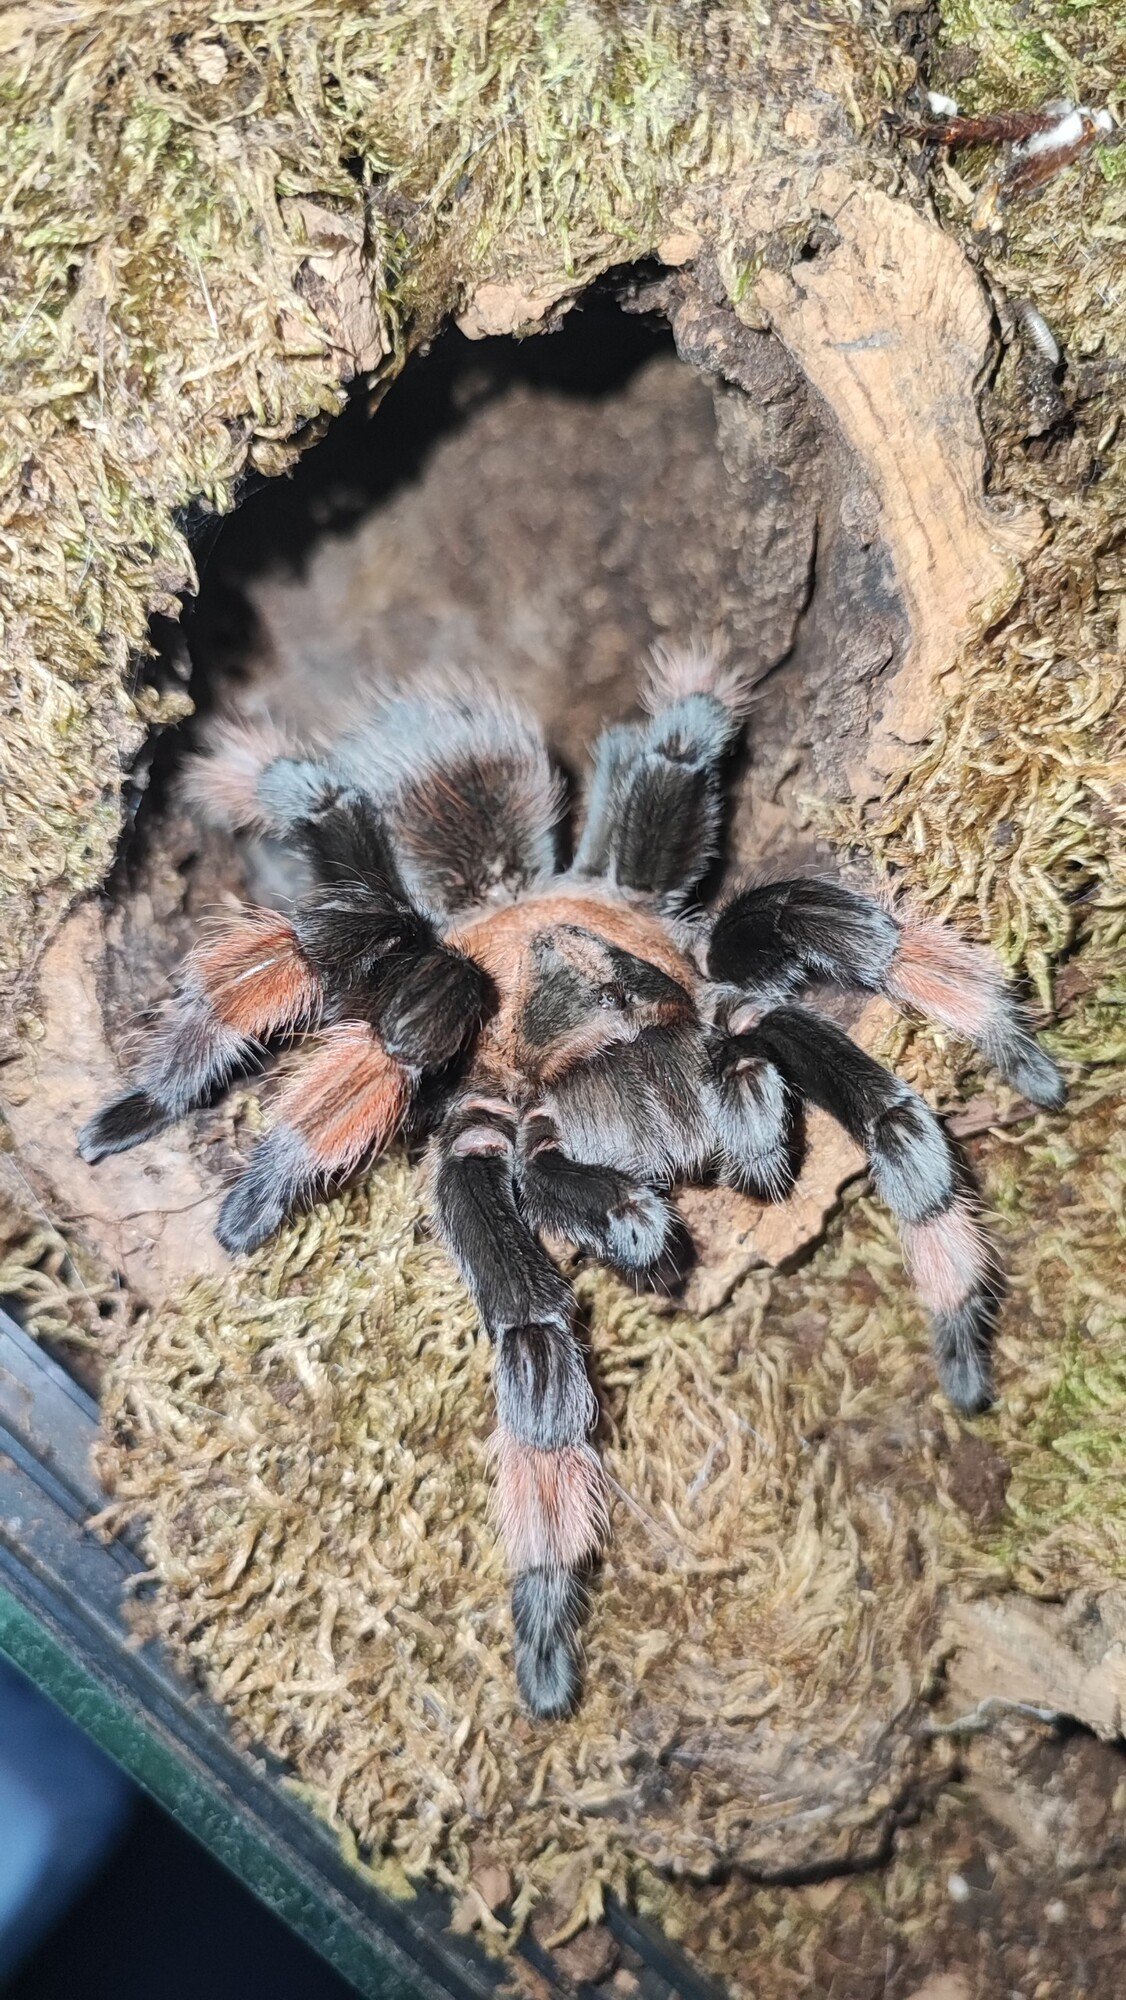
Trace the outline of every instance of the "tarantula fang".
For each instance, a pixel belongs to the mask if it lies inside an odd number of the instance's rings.
[[[972,1194],[943,1128],[924,1101],[803,1001],[817,984],[882,994],[968,1039],[1028,1099],[1055,1108],[1065,1092],[986,950],[832,882],[802,878],[741,888],[713,915],[690,912],[691,897],[720,851],[723,765],[743,730],[745,691],[707,650],[658,651],[644,720],[606,729],[597,744],[582,833],[562,873],[555,852],[562,796],[538,725],[515,703],[469,680],[375,693],[356,726],[315,756],[265,732],[232,727],[195,772],[195,800],[222,821],[283,836],[302,856],[316,883],[288,916],[252,909],[193,950],[130,1090],[91,1119],[78,1140],[88,1162],[139,1142],[207,1101],[271,1043],[309,1031],[313,1039],[278,1091],[274,1122],[221,1206],[217,1234],[231,1253],[253,1251],[297,1205],[317,1199],[403,1132],[428,1136],[428,1190],[435,1227],[464,1278],[495,1350],[497,1515],[512,1569],[516,1673],[529,1709],[543,1717],[565,1714],[577,1699],[583,1578],[606,1537],[606,1487],[591,1437],[597,1413],[568,1283],[540,1239],[560,1238],[630,1274],[654,1271],[674,1234],[673,1188],[709,1175],[768,1200],[785,1196],[796,1174],[802,1102],[823,1107],[866,1151],[874,1184],[897,1218],[908,1264],[930,1315],[939,1379],[954,1405],[972,1412],[989,1398],[989,1344],[999,1288]]]

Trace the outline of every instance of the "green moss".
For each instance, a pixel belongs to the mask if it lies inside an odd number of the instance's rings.
[[[976,110],[1039,101],[1065,95],[1085,102],[1101,102],[1122,76],[1114,64],[1115,48],[1126,36],[1118,0],[1032,0],[1018,8],[1007,0],[943,0],[941,7],[942,45],[966,47],[976,60],[966,76],[959,79],[958,96],[964,108]]]

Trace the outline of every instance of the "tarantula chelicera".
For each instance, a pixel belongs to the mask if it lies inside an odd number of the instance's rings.
[[[290,917],[252,909],[193,951],[131,1090],[96,1114],[79,1137],[88,1162],[131,1146],[202,1104],[276,1038],[316,1032],[277,1094],[274,1122],[221,1206],[217,1234],[231,1252],[253,1251],[299,1203],[314,1200],[404,1131],[429,1135],[429,1192],[435,1227],[466,1281],[495,1350],[498,1517],[512,1567],[516,1670],[526,1704],[541,1717],[564,1713],[576,1697],[582,1578],[605,1534],[604,1482],[590,1436],[598,1412],[576,1328],[573,1292],[540,1240],[559,1238],[634,1275],[659,1266],[673,1231],[670,1190],[709,1175],[768,1200],[784,1197],[794,1178],[802,1101],[824,1107],[865,1149],[875,1185],[898,1219],[908,1263],[931,1315],[939,1378],[954,1404],[970,1411],[987,1400],[995,1283],[973,1202],[942,1126],[922,1100],[801,999],[817,983],[883,994],[971,1040],[1028,1099],[1054,1107],[1064,1098],[1060,1074],[1032,1037],[991,956],[937,923],[906,920],[878,902],[827,881],[800,878],[741,889],[709,916],[689,906],[719,847],[722,764],[741,734],[745,691],[706,649],[658,652],[644,721],[607,729],[598,742],[583,829],[570,864],[559,873],[555,833],[563,799],[539,727],[515,704],[470,681],[375,694],[356,725],[314,758],[267,734],[235,729],[196,770],[196,798],[228,823],[279,834],[301,852],[317,881]]]

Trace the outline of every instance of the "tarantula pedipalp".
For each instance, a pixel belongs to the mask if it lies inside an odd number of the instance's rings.
[[[796,1114],[803,1100],[823,1107],[865,1148],[874,1183],[898,1219],[908,1263],[930,1313],[939,1378],[954,1404],[972,1411],[989,1397],[989,1341],[996,1300],[988,1248],[946,1133],[925,1103],[800,997],[818,983],[882,993],[969,1038],[1023,1094],[1045,1107],[1063,1102],[1060,1074],[1032,1037],[991,956],[937,923],[905,921],[871,898],[809,878],[741,889],[712,916],[684,912],[719,848],[722,765],[742,730],[743,690],[706,650],[659,654],[644,721],[608,729],[598,741],[583,830],[569,867],[557,873],[555,835],[562,797],[539,729],[520,708],[469,681],[375,695],[359,724],[314,758],[266,734],[235,730],[196,771],[196,799],[228,822],[282,834],[311,864],[316,883],[291,917],[251,910],[192,953],[131,1090],[101,1111],[79,1135],[88,1162],[141,1141],[210,1098],[270,1041],[308,1030],[316,1035],[278,1091],[274,1122],[220,1209],[218,1236],[232,1253],[255,1249],[297,1204],[317,1198],[404,1130],[429,1136],[429,1194],[435,1226],[466,1281],[496,1352],[496,1477],[501,1529],[512,1567],[516,1671],[527,1705],[542,1717],[564,1713],[576,1698],[581,1578],[605,1536],[604,1480],[590,1437],[598,1411],[576,1330],[573,1292],[540,1240],[559,1237],[629,1273],[656,1269],[673,1231],[672,1189],[710,1174],[766,1199],[783,1197],[795,1178]]]

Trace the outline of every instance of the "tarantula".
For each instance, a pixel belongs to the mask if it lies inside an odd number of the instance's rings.
[[[801,878],[742,888],[710,916],[692,909],[692,896],[719,854],[723,766],[743,730],[745,690],[708,650],[657,651],[645,720],[606,729],[597,745],[583,828],[569,866],[559,873],[555,837],[563,800],[539,727],[517,704],[470,680],[374,694],[355,726],[314,757],[265,732],[233,729],[195,772],[195,798],[224,822],[285,837],[316,880],[291,917],[252,909],[193,950],[131,1090],[99,1111],[79,1136],[87,1162],[138,1143],[207,1101],[276,1039],[316,1031],[276,1096],[275,1120],[221,1206],[217,1235],[232,1254],[256,1249],[298,1204],[315,1200],[404,1131],[429,1135],[428,1182],[434,1225],[467,1284],[495,1352],[498,1520],[511,1564],[516,1673],[527,1706],[540,1717],[564,1714],[576,1700],[582,1580],[606,1533],[603,1475],[590,1438],[598,1411],[576,1329],[573,1291],[540,1240],[561,1239],[629,1274],[653,1272],[674,1237],[673,1187],[709,1176],[768,1200],[786,1196],[799,1162],[802,1101],[823,1107],[865,1148],[874,1184],[899,1221],[907,1262],[930,1313],[939,1378],[953,1404],[970,1411],[987,1401],[996,1285],[973,1199],[943,1128],[925,1102],[801,999],[817,983],[885,995],[969,1039],[1026,1098],[1054,1108],[1065,1094],[1057,1066],[1039,1049],[989,952],[829,881]]]

